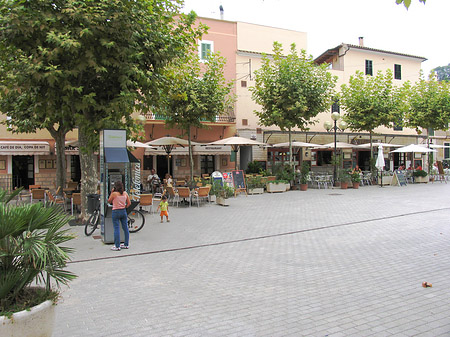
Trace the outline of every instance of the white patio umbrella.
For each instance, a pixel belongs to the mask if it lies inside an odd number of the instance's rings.
[[[235,164],[235,168],[237,171],[237,153],[239,150],[241,146],[270,146],[269,144],[263,143],[257,141],[242,137],[236,136],[226,138],[222,139],[209,143],[208,145],[229,145],[235,153],[236,157]]]
[[[301,148],[306,147],[304,148],[311,147],[315,147],[319,148],[324,146],[322,145],[311,143],[302,142],[296,141],[292,141],[292,147]],[[273,144],[272,147],[289,147],[289,142],[285,142],[283,143]]]
[[[378,154],[375,166],[380,172],[381,170],[381,187],[383,187],[383,169],[385,165],[384,155],[383,151],[383,147],[384,146],[380,145],[378,147]]]
[[[437,144],[431,144],[430,143],[429,148],[436,149],[446,148],[450,148],[450,146],[441,145]],[[420,146],[428,148],[428,145],[426,144],[419,144]]]
[[[353,148],[357,148],[357,146],[349,143],[341,142],[336,142],[336,147],[338,149],[344,149]],[[335,147],[335,143],[334,142],[330,142],[332,143],[325,144],[319,147],[326,148],[333,148]]]
[[[189,146],[189,141],[184,139],[178,138],[176,137],[166,136],[148,142],[144,144],[154,147],[162,147],[165,151],[167,155],[168,168],[168,172],[170,172],[170,154],[172,151],[174,147],[180,146],[182,147]],[[199,145],[201,144],[191,141],[191,145]]]
[[[142,148],[152,148],[151,146],[138,141],[135,141],[127,140],[127,147]]]
[[[405,145],[392,144],[388,143],[377,142],[373,142],[375,143],[372,143],[372,147],[379,147],[377,146],[381,145],[385,148],[392,147],[401,147]],[[357,145],[358,148],[365,148],[370,149],[370,143],[366,143],[366,144]]]
[[[390,152],[393,153],[422,153],[437,152],[437,151],[433,149],[429,149],[423,146],[415,144],[409,144],[411,145],[404,146]]]

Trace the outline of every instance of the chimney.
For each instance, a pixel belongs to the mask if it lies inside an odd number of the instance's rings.
[[[224,18],[224,10],[222,5],[219,6],[220,12],[220,19],[223,20]]]
[[[358,38],[359,40],[359,46],[364,47],[364,37],[360,37]]]

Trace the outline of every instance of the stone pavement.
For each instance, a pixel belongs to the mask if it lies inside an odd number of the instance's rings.
[[[131,236],[129,250],[114,252],[98,239],[84,236],[83,227],[71,227],[79,236],[71,242],[77,250],[68,269],[80,276],[62,291],[62,298],[57,307],[57,318],[54,336],[349,336],[450,336],[450,184],[436,183],[391,187],[366,186],[356,190],[324,189],[249,196],[243,195],[230,199],[230,206],[204,205],[200,207],[169,207],[171,222],[161,224],[158,215],[147,215],[144,228]],[[422,288],[422,281],[432,282],[433,288]]]

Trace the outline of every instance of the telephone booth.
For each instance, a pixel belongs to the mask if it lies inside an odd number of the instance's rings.
[[[134,157],[126,148],[126,130],[102,130],[100,136],[100,196],[101,228],[102,239],[104,243],[114,243],[114,229],[112,221],[112,205],[108,204],[108,199],[111,192],[116,181],[122,181],[125,190],[129,195],[132,203],[129,209],[133,209],[139,202],[141,181],[140,176],[141,169],[139,160]],[[124,239],[124,234],[121,228],[121,243]]]

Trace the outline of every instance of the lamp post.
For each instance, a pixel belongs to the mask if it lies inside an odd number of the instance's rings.
[[[339,131],[343,132],[347,127],[347,123],[341,119],[341,115],[337,112],[333,112],[331,115],[332,120],[334,121],[334,125],[329,121],[325,121],[323,125],[325,129],[329,132],[333,131],[334,133],[334,164],[333,179],[333,183],[335,183],[337,178],[337,131]]]

